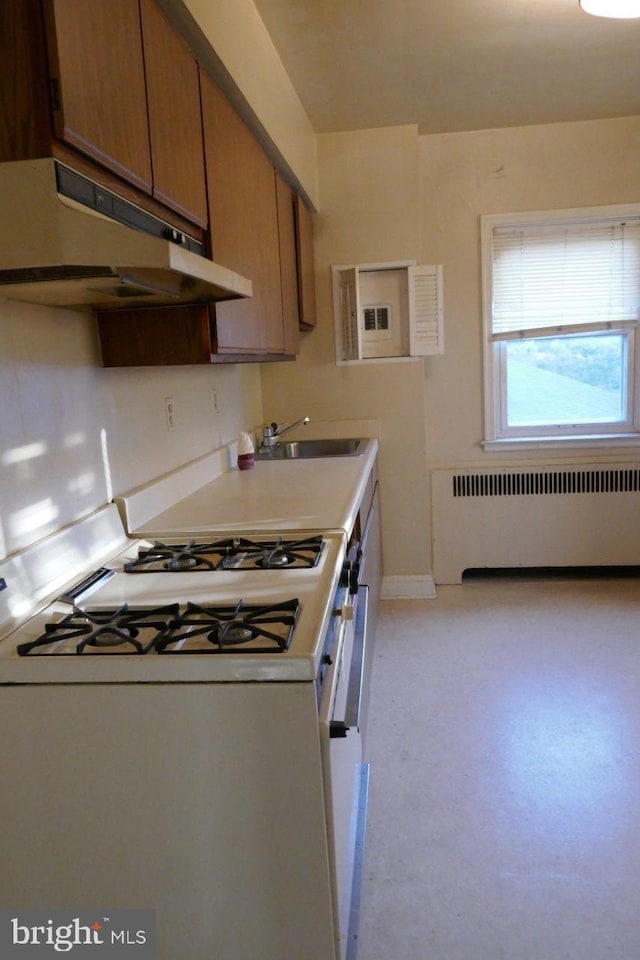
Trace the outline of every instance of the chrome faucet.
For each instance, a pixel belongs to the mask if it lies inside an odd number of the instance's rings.
[[[270,448],[276,445],[281,437],[295,427],[301,424],[306,425],[309,421],[310,417],[306,416],[298,420],[284,425],[279,425],[274,422],[263,427],[263,436],[261,449]]]

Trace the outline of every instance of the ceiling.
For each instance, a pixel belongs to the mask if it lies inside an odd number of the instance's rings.
[[[440,133],[543,123],[640,115],[640,20],[611,20],[586,15],[575,0],[253,0],[261,16],[316,132],[324,132],[416,123],[421,133]]]

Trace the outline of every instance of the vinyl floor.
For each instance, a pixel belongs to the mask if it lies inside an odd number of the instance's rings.
[[[592,581],[487,581],[440,587],[435,601],[383,601],[373,671],[367,751],[371,776],[358,960],[640,960],[640,579]]]

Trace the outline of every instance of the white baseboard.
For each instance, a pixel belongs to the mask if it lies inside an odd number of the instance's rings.
[[[417,576],[383,576],[381,595],[381,599],[434,599],[436,595],[435,584],[432,575],[421,575]]]

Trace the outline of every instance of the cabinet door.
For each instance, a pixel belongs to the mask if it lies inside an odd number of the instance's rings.
[[[362,331],[360,321],[360,303],[358,273],[358,268],[354,267],[341,269],[333,266],[332,273],[334,308],[337,312],[336,319],[336,345],[340,344],[337,355],[337,359],[343,361],[362,359]]]
[[[33,7],[22,0],[3,0],[0,4],[0,151],[0,162],[42,157],[50,154],[51,136],[49,107],[46,93],[48,81],[45,32],[41,18]]]
[[[138,3],[126,0],[46,0],[51,79],[54,90],[54,119],[56,135],[66,142],[147,192],[151,192],[151,163],[148,132],[143,54]]]
[[[207,211],[198,68],[194,57],[154,0],[141,0],[141,9],[150,142],[153,168],[153,194],[157,199],[192,221],[204,227],[207,223]]]
[[[315,276],[314,261],[313,234],[313,223],[311,214],[299,196],[295,196],[295,217],[298,276],[299,320],[301,329],[313,329],[316,324]]]
[[[211,362],[211,341],[206,308],[200,305],[168,306],[132,310],[96,311],[104,367],[207,364]]]
[[[284,345],[276,197],[274,170],[263,150],[232,106],[205,73],[201,73],[201,87],[212,259],[252,280],[254,296],[245,300],[215,305],[217,351],[221,353],[283,353]]]
[[[294,216],[294,193],[280,174],[276,172],[276,193],[277,199],[281,282],[284,336],[284,353],[288,356],[296,356],[299,351],[298,275],[296,257],[296,242]]]

